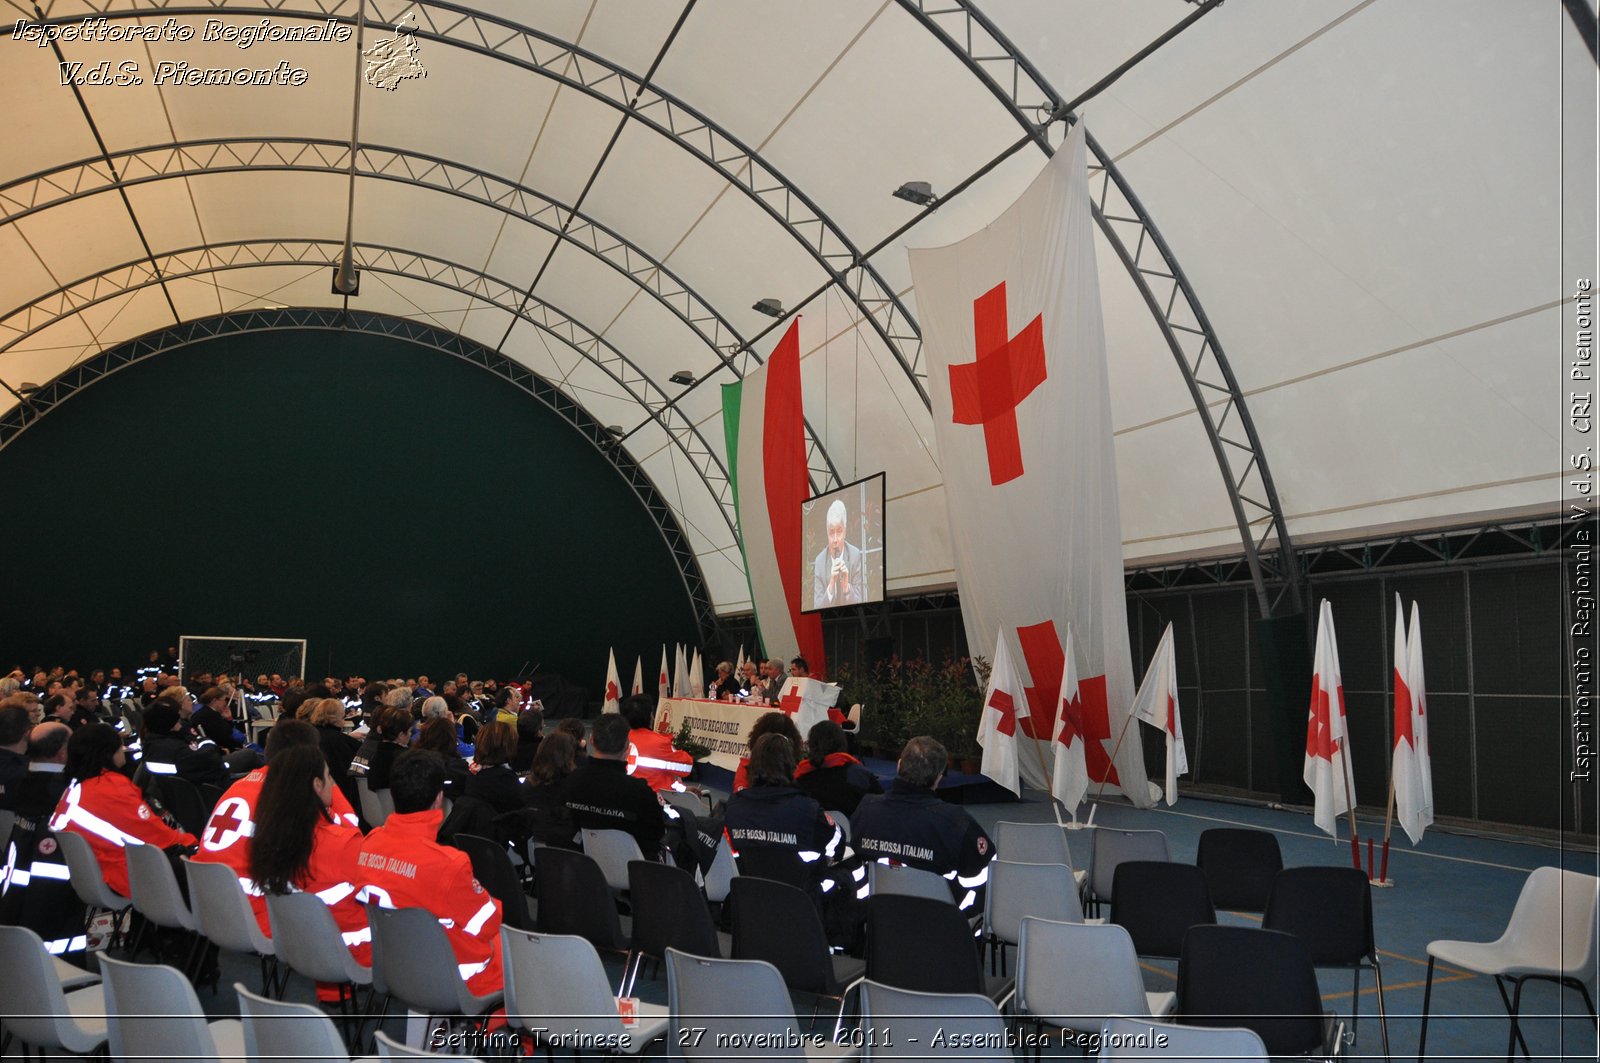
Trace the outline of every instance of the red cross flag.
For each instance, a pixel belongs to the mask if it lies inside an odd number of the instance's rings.
[[[662,698],[670,697],[672,693],[669,679],[667,649],[663,646],[658,681],[658,696]]]
[[[1001,637],[997,642],[989,681],[985,692],[977,740],[982,748],[981,773],[1021,797],[1021,783],[1019,778],[1018,721],[1029,717],[1029,706],[1020,681],[1012,665],[1005,638]]]
[[[614,647],[608,651],[608,666],[602,712],[615,713],[620,711],[620,699],[621,695],[620,684],[615,658]]]
[[[1414,601],[1408,632],[1400,598],[1397,593],[1394,650],[1395,680],[1394,707],[1393,786],[1399,821],[1414,846],[1420,842],[1426,829],[1433,821],[1431,770],[1427,739],[1426,695],[1421,653],[1420,613]]]
[[[1345,708],[1338,652],[1330,602],[1323,600],[1320,606],[1315,648],[1314,671],[1303,778],[1314,794],[1314,821],[1318,828],[1337,838],[1337,818],[1354,807],[1353,785],[1347,739]]]
[[[1141,808],[1154,803],[1138,742],[1116,742],[1129,718],[1134,689],[1128,639],[1112,419],[1082,122],[1016,202],[984,229],[952,245],[910,252],[952,547],[968,644],[982,648],[1002,639],[1025,687],[1031,714],[1021,725],[1024,737],[1038,749],[1020,756],[1021,778],[1042,790],[1052,784],[1064,659],[1062,637],[1070,625],[1076,643],[1082,750],[1091,785],[1119,789]]]
[[[706,686],[704,679],[702,657],[699,649],[695,647],[688,675],[688,682],[690,690],[690,696],[694,698],[705,698],[707,693]]]
[[[630,690],[630,694],[640,694],[644,691],[642,668],[642,658],[636,655],[636,662]]]
[[[1175,804],[1177,797],[1177,776],[1188,772],[1179,708],[1173,633],[1173,625],[1168,623],[1135,698],[1133,713],[1136,718],[1158,728],[1164,733],[1166,752],[1165,798],[1169,806]]]
[[[1075,818],[1077,808],[1087,794],[1089,779],[1085,753],[1086,740],[1083,699],[1078,678],[1074,633],[1068,624],[1059,699],[1059,709],[1053,737],[1055,742],[1053,776],[1053,794]]]

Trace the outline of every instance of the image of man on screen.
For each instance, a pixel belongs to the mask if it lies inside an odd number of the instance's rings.
[[[847,511],[844,501],[837,499],[828,508],[826,519],[827,546],[815,559],[813,567],[813,605],[818,608],[862,603],[866,589],[864,556],[861,550],[846,541]]]

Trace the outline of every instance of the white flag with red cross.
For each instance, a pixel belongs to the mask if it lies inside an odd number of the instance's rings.
[[[1396,593],[1396,609],[1394,651],[1394,697],[1393,716],[1394,742],[1392,766],[1396,808],[1399,822],[1414,846],[1420,842],[1428,825],[1433,822],[1431,771],[1427,740],[1426,695],[1421,653],[1420,611],[1414,601],[1409,631],[1400,598]]]
[[[1353,777],[1350,766],[1343,687],[1331,606],[1325,598],[1320,605],[1315,647],[1313,683],[1308,721],[1303,780],[1314,794],[1314,822],[1318,828],[1337,839],[1337,818],[1350,810],[1353,797]]]
[[[1165,797],[1169,806],[1175,804],[1177,797],[1177,776],[1188,772],[1179,706],[1174,647],[1173,624],[1168,623],[1135,698],[1133,713],[1136,718],[1158,728],[1164,734],[1166,761]]]
[[[636,655],[636,661],[630,691],[631,694],[640,694],[644,691],[642,668],[642,657]]]
[[[1089,781],[1085,752],[1083,708],[1076,662],[1077,655],[1073,631],[1068,624],[1057,719],[1054,730],[1053,795],[1072,815],[1088,793]]]
[[[608,652],[608,664],[605,690],[602,708],[602,713],[614,713],[620,711],[620,700],[621,696],[620,683],[613,647]]]
[[[665,698],[672,696],[672,692],[669,678],[667,648],[663,645],[658,681],[658,697]]]
[[[1030,713],[1021,730],[1043,755],[1021,757],[1022,777],[1041,789],[1048,783],[1065,664],[1062,637],[1069,623],[1076,636],[1085,762],[1092,785],[1119,789],[1141,808],[1154,803],[1138,741],[1123,739],[1133,698],[1110,400],[1082,122],[1016,202],[986,228],[953,245],[910,253],[963,617],[969,646],[982,647],[1003,639],[1016,666]]]
[[[981,773],[1021,797],[1021,786],[1019,775],[1018,734],[1020,721],[1028,717],[1029,710],[1022,686],[1013,667],[1004,639],[998,639],[991,671],[983,702],[977,739],[982,749]]]

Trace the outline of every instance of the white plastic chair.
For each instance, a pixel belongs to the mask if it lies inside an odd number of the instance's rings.
[[[252,993],[240,983],[233,983],[239,1002],[245,1054],[249,1060],[321,1060],[330,1063],[349,1060],[348,1051],[333,1021],[315,1005],[283,1002]]]
[[[1051,822],[1035,823],[1008,821],[1001,821],[996,824],[996,848],[1002,859],[1018,863],[1041,863],[1064,864],[1073,869],[1075,883],[1080,889],[1086,878],[1086,872],[1079,869],[1072,857],[1065,829],[1061,825]]]
[[[260,961],[263,992],[273,997],[281,997],[287,978],[287,971],[280,973],[273,940],[263,933],[234,869],[225,863],[197,862],[186,857],[182,859],[189,882],[189,893],[199,931],[218,948],[255,955]]]
[[[395,1040],[381,1030],[376,1032],[375,1039],[379,1060],[433,1059],[460,1061],[464,1063],[476,1063],[476,1057],[431,1052],[425,1049],[407,1045]]]
[[[1068,865],[1053,863],[1027,863],[998,860],[991,865],[990,879],[985,897],[984,927],[991,956],[991,968],[998,959],[1000,973],[1006,973],[1006,950],[1019,944],[1023,917],[1029,916],[1060,922],[1081,923],[1085,922],[1072,870]]]
[[[191,984],[181,971],[166,965],[142,965],[101,957],[110,1059],[182,1060],[186,1063],[214,1063],[245,1058],[243,1027],[238,1019],[224,1019],[208,1022]]]
[[[1046,920],[1029,916],[1021,920],[1016,1001],[1016,1013],[1039,1026],[1095,1034],[1109,1016],[1138,1016],[1159,1019],[1171,1013],[1177,997],[1173,992],[1146,992],[1131,935],[1118,925],[1094,925]]]
[[[515,1028],[529,1031],[542,1029],[566,1035],[570,1031],[595,1039],[590,1043],[615,1045],[617,1054],[639,1055],[650,1043],[665,1034],[668,1026],[668,1008],[640,1002],[636,1026],[624,1026],[616,1010],[616,1000],[599,954],[590,942],[578,936],[529,933],[501,926],[506,1021]]]
[[[964,1059],[997,1061],[1011,1058],[1006,1038],[1007,1024],[993,1000],[981,994],[937,994],[895,988],[868,980],[861,984],[861,998],[864,1059]],[[935,1047],[935,1038],[942,1034],[944,1041]]]
[[[737,1057],[806,1060],[834,1060],[858,1057],[861,1048],[834,1044],[818,1046],[808,1038],[801,1047],[790,1040],[799,1028],[788,989],[778,969],[765,961],[717,959],[697,956],[670,948],[665,951],[670,1015],[668,1038],[672,1051],[682,1059],[719,1061]],[[764,1046],[760,1048],[727,1048],[727,1042]]]
[[[1169,1060],[1173,1063],[1204,1060],[1228,1060],[1234,1063],[1268,1063],[1269,1057],[1260,1037],[1253,1031],[1245,1028],[1216,1028],[1188,1026],[1142,1019],[1116,1017],[1108,1019],[1099,1031],[1100,1043],[1099,1058],[1103,1060]]]
[[[103,912],[112,915],[114,930],[113,939],[122,937],[125,918],[131,909],[131,899],[112,890],[106,882],[98,860],[88,842],[82,835],[70,830],[62,830],[55,833],[68,869],[70,883],[79,900],[86,906],[85,925],[86,931],[96,915]]]
[[[1520,1044],[1524,1054],[1530,1054],[1519,1027],[1520,999],[1524,983],[1529,980],[1549,981],[1579,990],[1592,1019],[1597,1013],[1589,987],[1595,977],[1597,910],[1600,906],[1600,878],[1548,866],[1535,869],[1524,883],[1505,932],[1493,942],[1438,940],[1428,944],[1428,963],[1418,1058],[1424,1055],[1435,961],[1493,977],[1511,1020],[1507,1054]],[[1506,990],[1507,982],[1514,988],[1509,996]]]
[[[107,1041],[106,1008],[102,987],[96,984],[65,991],[53,968],[43,941],[33,930],[16,926],[0,926],[0,999],[4,999],[7,1032],[42,1053],[49,1048],[79,1054],[91,1053]]]
[[[1093,829],[1091,847],[1091,864],[1088,872],[1087,897],[1098,916],[1100,904],[1111,902],[1116,868],[1122,862],[1143,861],[1169,861],[1170,855],[1165,834],[1158,830],[1124,830],[1102,827]]]

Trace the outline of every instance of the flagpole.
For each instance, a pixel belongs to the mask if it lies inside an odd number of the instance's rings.
[[[1124,722],[1123,727],[1114,746],[1109,758],[1113,767],[1115,766],[1115,759],[1129,727],[1134,719],[1132,712],[1130,711]],[[1097,800],[1103,797],[1103,792],[1108,780],[1104,778],[1100,782],[1100,787],[1096,794]]]
[[[1344,755],[1340,758],[1343,764],[1347,796],[1347,809],[1350,822],[1353,866],[1360,872],[1361,868],[1358,831],[1350,759],[1348,752],[1349,736],[1346,732]],[[1340,707],[1342,710],[1342,698]]]
[[[1387,869],[1393,818],[1397,800],[1397,793],[1393,768],[1393,756],[1391,762],[1391,774],[1386,812],[1380,871],[1378,878],[1372,880],[1374,885],[1382,886],[1390,885],[1387,874]],[[1371,869],[1369,860],[1369,878],[1371,878]]]

